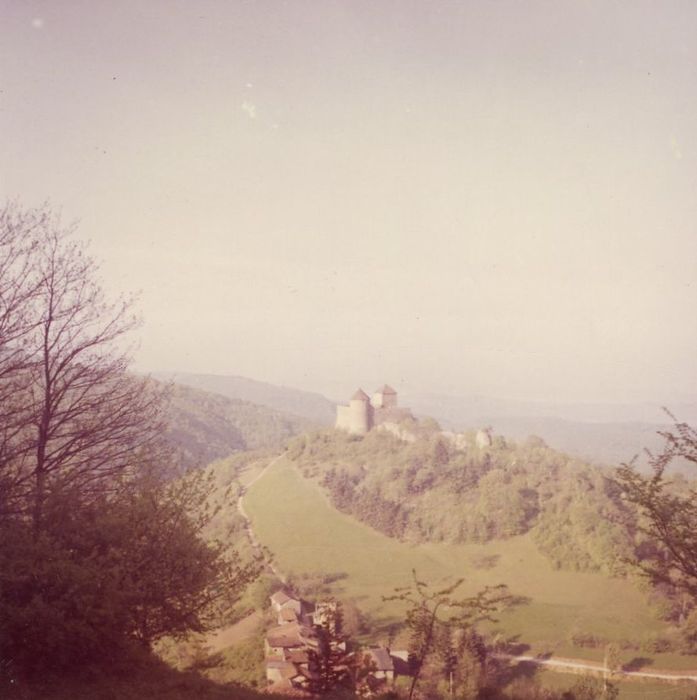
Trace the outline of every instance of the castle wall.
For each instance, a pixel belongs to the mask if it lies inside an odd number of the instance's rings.
[[[391,393],[382,394],[382,406],[385,408],[393,408],[397,407],[397,394]]]
[[[376,426],[382,423],[387,422],[398,423],[413,417],[411,412],[408,408],[390,407],[386,407],[374,410],[373,425]]]
[[[335,427],[341,429],[350,430],[351,426],[351,415],[349,406],[343,406],[339,405],[337,408],[337,415]]]

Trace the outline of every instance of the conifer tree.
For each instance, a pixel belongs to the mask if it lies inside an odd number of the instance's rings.
[[[329,614],[325,616],[323,623],[313,627],[316,637],[316,647],[308,651],[310,673],[307,682],[306,689],[314,695],[323,696],[338,688],[352,689],[354,684],[354,655],[347,650],[347,638],[341,634],[341,605],[337,602],[332,600],[332,605],[327,608]]]

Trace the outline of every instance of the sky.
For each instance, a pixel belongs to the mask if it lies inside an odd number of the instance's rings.
[[[529,400],[672,403],[697,397],[697,2],[320,0],[304,1],[52,0],[0,0],[0,194],[30,207],[49,200],[66,222],[75,221],[101,266],[102,284],[111,296],[137,290],[143,319],[134,366],[143,371],[184,371],[239,375],[342,397],[359,385],[369,389],[386,382],[412,393],[479,394]]]

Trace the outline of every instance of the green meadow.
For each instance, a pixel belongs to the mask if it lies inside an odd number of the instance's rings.
[[[527,535],[480,545],[425,544],[412,545],[389,538],[333,508],[317,484],[303,478],[291,463],[281,459],[250,487],[245,498],[245,507],[260,541],[270,549],[280,570],[286,574],[321,573],[339,573],[343,575],[333,586],[337,597],[353,600],[378,630],[401,620],[403,613],[399,603],[382,601],[397,587],[410,584],[412,568],[418,572],[419,577],[435,584],[463,577],[462,595],[473,593],[486,585],[507,584],[512,593],[525,601],[501,615],[490,631],[529,647],[535,653],[550,653],[577,658],[600,659],[603,651],[573,646],[569,641],[574,634],[592,635],[610,641],[632,640],[636,642],[665,633],[665,627],[648,609],[645,595],[632,582],[593,574],[554,570]],[[696,666],[694,658],[628,651],[622,661],[648,656],[654,668],[690,668]]]
[[[615,680],[619,692],[617,700],[692,700],[695,696],[695,684],[691,682],[671,683],[662,682],[632,681]],[[565,691],[570,689],[579,676],[570,674],[538,669],[534,676],[537,682],[544,688],[559,691]]]

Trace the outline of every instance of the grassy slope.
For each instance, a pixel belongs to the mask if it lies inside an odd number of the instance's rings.
[[[0,699],[5,700],[226,700],[267,700],[278,696],[263,694],[238,684],[215,682],[193,671],[177,671],[156,658],[150,657],[111,665],[107,670],[85,669],[73,676],[59,676],[43,678],[32,683],[25,682],[3,683],[0,676]]]
[[[386,625],[400,620],[399,603],[383,603],[381,596],[390,594],[394,588],[409,583],[411,569],[415,568],[420,576],[434,582],[447,578],[466,577],[463,593],[472,592],[487,584],[507,583],[514,594],[529,597],[530,602],[502,616],[497,627],[507,638],[516,636],[536,652],[549,652],[576,657],[599,658],[601,652],[570,647],[567,641],[573,632],[582,632],[613,640],[627,639],[640,640],[647,634],[661,632],[662,626],[647,609],[644,596],[629,582],[597,575],[554,570],[527,536],[481,545],[459,545],[433,544],[413,546],[389,538],[335,510],[315,484],[303,479],[290,463],[281,460],[249,489],[245,504],[259,538],[274,554],[281,570],[288,573],[319,572],[343,572],[348,576],[336,583],[336,593],[343,597],[355,599],[358,605],[376,621]],[[688,657],[666,657],[654,656],[654,666],[664,668],[695,667],[695,659]],[[473,567],[473,562],[484,554],[497,557],[495,566],[485,569]],[[639,654],[631,651],[624,660],[628,661]]]

